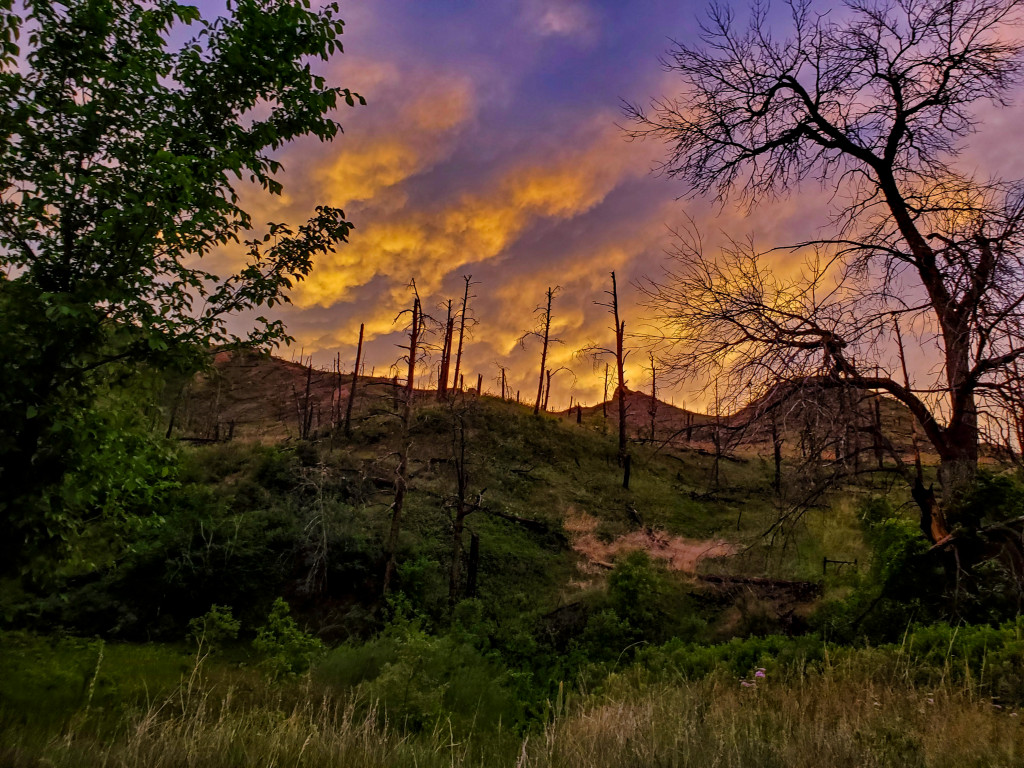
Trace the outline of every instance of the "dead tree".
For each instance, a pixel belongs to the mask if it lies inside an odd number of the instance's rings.
[[[616,391],[618,399],[618,463],[622,465],[628,452],[627,431],[627,408],[626,397],[627,393],[624,366],[628,353],[624,349],[625,323],[620,318],[615,272],[611,272],[612,287],[610,291],[604,291],[610,297],[608,302],[594,302],[599,306],[605,307],[613,317],[613,329],[615,336],[615,345],[611,348],[590,344],[578,351],[576,355],[592,358],[595,363],[602,358],[613,357],[616,363],[618,385]],[[605,383],[605,400],[607,403],[608,370],[606,362]]]
[[[442,402],[447,396],[449,374],[452,349],[454,326],[454,319],[452,315],[452,302],[449,298],[446,303],[447,313],[447,318],[444,326],[442,348],[437,381],[437,399]]]
[[[657,393],[657,389],[656,364],[653,352],[649,352],[649,357],[651,369],[651,399],[648,411],[650,419],[650,441],[653,445],[656,439],[656,424],[658,408]]]
[[[312,377],[313,369],[312,356],[310,356],[305,366],[306,370],[305,385],[302,397],[293,389],[298,419],[299,435],[300,440],[308,440],[311,436],[315,406],[312,396]],[[218,403],[219,401],[219,389],[218,391]],[[302,360],[300,357],[300,365]]]
[[[656,102],[650,112],[631,106],[636,136],[654,135],[669,146],[665,172],[683,180],[695,194],[714,193],[721,201],[733,194],[758,204],[792,192],[805,178],[833,186],[832,232],[814,242],[791,245],[817,249],[822,257],[796,278],[782,279],[766,265],[767,255],[734,243],[721,254],[706,257],[684,243],[680,266],[650,290],[657,323],[675,343],[674,365],[693,379],[724,368],[724,383],[764,393],[777,379],[886,394],[906,406],[939,462],[940,497],[908,469],[904,475],[922,514],[924,536],[935,545],[950,534],[940,509],[973,488],[987,411],[1002,409],[999,391],[1015,361],[1024,355],[1024,202],[1020,182],[982,181],[959,171],[955,159],[982,119],[982,105],[1005,104],[1024,71],[1019,2],[960,0],[885,1],[849,4],[842,18],[812,12],[807,3],[792,2],[792,34],[785,40],[767,13],[756,11],[745,29],[725,6],[712,6],[698,46],[676,45],[667,64],[682,80],[678,96]],[[917,384],[890,365],[895,316],[916,334],[915,344],[935,344],[942,350],[931,381]]]
[[[534,313],[540,315],[538,326],[532,330],[525,331],[519,339],[519,344],[525,348],[525,340],[532,336],[542,340],[542,345],[537,396],[534,407],[534,415],[540,414],[546,378],[546,371],[549,343],[562,343],[557,339],[551,339],[550,334],[552,311],[552,301],[560,290],[559,286],[553,287],[549,287],[546,292],[546,303],[537,307]]]
[[[452,464],[456,481],[456,494],[446,503],[452,522],[452,537],[451,560],[449,576],[449,609],[453,610],[460,594],[463,551],[463,535],[467,516],[483,508],[484,490],[478,493],[475,501],[468,500],[469,474],[467,459],[466,413],[464,409],[452,408],[453,423],[452,438]],[[472,576],[474,583],[476,574]]]
[[[361,363],[362,350],[364,335],[364,324],[361,324],[359,333],[355,363],[353,371],[345,417],[344,430],[346,437],[351,437],[351,419],[355,397],[359,370]]]
[[[575,375],[569,368],[562,366],[554,370],[548,369],[546,372],[546,383],[544,391],[543,404],[543,411],[548,412],[549,400],[552,378],[560,372],[565,371],[569,373],[573,378],[573,382],[575,385]]]
[[[617,367],[619,406],[619,459],[624,463],[628,451],[627,442],[627,427],[626,382],[624,372],[624,365],[627,354],[624,349],[625,322],[620,320],[615,272],[612,272],[611,310],[614,318],[616,330],[616,339],[615,356]]]
[[[460,383],[461,368],[464,340],[467,323],[475,323],[474,319],[468,315],[468,303],[470,298],[475,298],[475,296],[470,296],[470,291],[472,275],[464,275],[463,278],[465,283],[464,294],[462,305],[459,315],[459,330],[458,345],[452,383],[453,389],[459,381]],[[461,390],[461,383],[459,387]]]
[[[410,446],[409,440],[414,389],[415,372],[418,350],[425,324],[419,297],[413,281],[414,301],[410,311],[411,319],[406,357],[408,364],[404,399],[401,410],[401,422],[398,464],[395,474],[395,489],[394,498],[391,508],[391,523],[386,546],[386,563],[382,591],[384,595],[388,595],[395,571],[397,546],[401,528],[405,497],[408,489],[408,469]]]

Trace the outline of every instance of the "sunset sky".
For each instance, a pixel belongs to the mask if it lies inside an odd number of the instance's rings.
[[[366,371],[386,372],[401,354],[398,313],[410,304],[409,282],[415,278],[426,307],[441,316],[440,301],[461,296],[463,274],[472,274],[475,285],[471,309],[478,322],[464,352],[467,386],[482,372],[486,387],[495,390],[499,364],[509,367],[512,386],[530,400],[536,393],[539,345],[532,341],[522,350],[516,340],[537,322],[533,313],[548,286],[562,286],[554,307],[552,368],[571,367],[577,379],[560,372],[553,387],[552,406],[565,407],[571,395],[585,403],[599,403],[604,378],[575,353],[589,343],[611,344],[611,324],[602,302],[612,269],[617,272],[627,332],[645,330],[635,280],[659,274],[672,241],[670,231],[691,217],[711,244],[728,234],[766,247],[813,236],[825,222],[827,196],[814,187],[749,212],[688,198],[683,184],[651,173],[665,152],[656,142],[628,142],[623,134],[622,100],[644,103],[677,87],[658,61],[675,40],[694,42],[706,3],[697,1],[495,0],[486,3],[410,0],[353,0],[342,5],[345,53],[325,67],[332,80],[365,96],[368,106],[339,111],[345,133],[332,144],[301,142],[282,150],[284,194],[278,200],[247,193],[244,203],[258,221],[303,222],[318,203],[341,206],[356,227],[349,244],[321,261],[282,314],[297,343],[282,355],[312,354],[315,364],[327,366],[339,351],[346,371],[351,367],[360,322],[367,327]],[[969,161],[1011,176],[1024,174],[1014,138],[1021,110],[1005,110],[986,121],[987,140],[974,143]],[[629,360],[628,387],[649,390],[646,354],[636,351]],[[707,401],[699,393],[676,391],[663,397],[696,406]]]

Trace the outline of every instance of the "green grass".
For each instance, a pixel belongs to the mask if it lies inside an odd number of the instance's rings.
[[[203,662],[180,671],[176,685],[165,687],[185,658],[179,648],[107,645],[96,675],[97,644],[6,635],[1,638],[6,668],[1,688],[0,766],[88,766],[228,768],[261,765],[403,768],[407,766],[534,766],[538,768],[608,768],[624,766],[749,766],[827,768],[831,766],[1013,766],[1024,756],[1024,727],[1013,705],[994,705],[988,688],[974,675],[957,674],[960,653],[1005,641],[1007,652],[1015,649],[1012,629],[962,642],[954,635],[913,637],[900,647],[854,650],[813,648],[811,643],[772,639],[688,651],[668,647],[630,667],[610,669],[583,687],[569,680],[550,696],[539,716],[525,730],[486,715],[484,679],[475,679],[481,696],[448,697],[445,707],[416,718],[396,703],[399,689],[359,684],[353,672],[369,661],[365,654],[334,667],[333,673],[276,684],[237,664]],[[446,652],[442,644],[424,652],[424,637],[413,634],[403,654],[385,650],[375,663],[382,679],[399,683],[411,667],[441,670]],[[118,693],[116,701],[98,690],[88,699],[89,679],[109,676]],[[413,688],[423,702],[446,695],[432,678]],[[719,658],[704,670],[679,664],[685,658],[696,659]],[[18,676],[26,660],[33,663],[31,677]],[[60,689],[73,682],[77,692],[69,698]],[[765,678],[753,677],[756,666],[766,666]]]

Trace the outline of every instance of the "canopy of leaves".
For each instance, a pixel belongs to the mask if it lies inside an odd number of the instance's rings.
[[[272,344],[286,338],[281,322],[258,317],[251,332],[239,336],[227,326],[232,315],[288,300],[285,292],[310,272],[313,258],[345,240],[351,227],[340,210],[321,206],[309,223],[295,229],[273,223],[266,237],[247,241],[248,265],[226,278],[201,268],[200,258],[239,239],[252,225],[237,196],[240,184],[258,184],[273,195],[281,191],[273,150],[302,135],[330,141],[341,129],[333,116],[340,99],[352,105],[360,96],[327,83],[311,65],[338,52],[343,25],[335,2],[313,10],[309,0],[231,0],[225,17],[205,21],[194,7],[167,0],[127,3],[111,0],[0,0],[0,303],[0,419],[6,425],[0,446],[0,539],[25,540],[27,528],[59,528],[63,505],[54,489],[82,464],[73,427],[116,366],[122,375],[147,364],[191,363],[198,350],[222,343]]]

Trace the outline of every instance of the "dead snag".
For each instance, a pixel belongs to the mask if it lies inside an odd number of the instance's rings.
[[[344,430],[346,437],[351,436],[351,418],[355,396],[359,369],[361,364],[361,359],[364,334],[364,324],[361,324],[359,333],[355,363],[353,370],[344,424]]]
[[[420,300],[413,282],[414,300],[411,310],[412,318],[409,333],[407,379],[401,413],[401,439],[399,449],[399,462],[396,471],[394,500],[391,506],[392,519],[386,549],[387,559],[382,590],[384,595],[388,595],[396,566],[396,554],[405,497],[408,487],[409,436],[410,429],[416,360],[421,331],[424,322]]]

